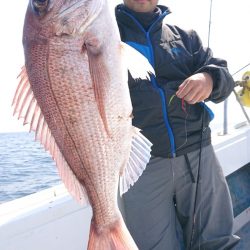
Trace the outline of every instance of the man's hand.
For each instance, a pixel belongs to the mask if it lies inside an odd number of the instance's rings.
[[[180,85],[178,90],[176,93],[177,97],[182,98],[187,102],[190,104],[195,104],[195,103],[203,101],[210,96],[211,93],[213,88],[213,81],[211,76],[207,73],[198,73],[193,75],[188,78]]]

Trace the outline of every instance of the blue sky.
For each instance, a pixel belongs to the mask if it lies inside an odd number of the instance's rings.
[[[0,94],[0,132],[19,131],[24,129],[21,122],[12,116],[11,102],[16,87],[18,83],[16,78],[24,62],[22,44],[22,29],[25,12],[28,0],[14,0],[10,1],[1,1],[0,29],[1,31],[0,48],[0,66],[1,71],[0,84],[1,89]],[[217,0],[213,1],[210,46],[213,50],[215,56],[227,59],[230,72],[233,73],[250,62],[250,55],[249,8],[249,0],[227,1],[229,0]],[[205,46],[207,45],[208,37],[209,16],[210,0],[163,0],[158,3],[164,4],[170,7],[173,12],[164,20],[172,24],[176,24],[184,28],[192,28],[197,30],[202,39]],[[237,80],[245,70],[234,76]],[[112,3],[118,3],[122,1],[112,0]],[[234,102],[233,107],[238,106]],[[239,119],[243,119],[241,115]],[[235,99],[233,96],[231,99]]]

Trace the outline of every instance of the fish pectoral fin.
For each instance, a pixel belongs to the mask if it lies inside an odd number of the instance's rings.
[[[19,76],[20,81],[14,96],[12,104],[14,108],[14,115],[18,113],[18,119],[21,118],[24,120],[23,123],[25,125],[29,125],[30,131],[34,131],[36,140],[39,140],[44,147],[46,151],[49,151],[52,157],[55,161],[58,169],[59,174],[66,188],[77,201],[82,204],[89,204],[87,193],[84,186],[80,182],[76,176],[71,169],[60,150],[50,129],[47,123],[40,107],[35,97],[28,79],[28,75],[24,66]]]
[[[129,71],[131,75],[134,79],[150,79],[150,75],[155,75],[155,72],[152,66],[149,62],[147,58],[135,49],[129,45],[123,42],[121,42],[121,46],[122,56]]]
[[[134,185],[134,184],[139,178],[142,174],[146,167],[146,166],[150,159],[151,155],[150,155],[152,143],[145,137],[141,134],[139,129],[135,127],[132,127],[133,131],[132,143],[130,152],[130,156],[127,165],[124,169],[122,174],[120,177],[119,188],[121,197],[125,192],[127,192],[130,187]]]
[[[89,64],[89,68],[93,86],[95,98],[100,116],[103,122],[104,128],[108,135],[110,135],[108,127],[108,124],[105,109],[105,101],[107,98],[106,88],[109,80],[109,76],[108,71],[105,66],[104,59],[102,56],[101,52],[96,53],[96,54],[91,51],[87,49],[88,58]]]

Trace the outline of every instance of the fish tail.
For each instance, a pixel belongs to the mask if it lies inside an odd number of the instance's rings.
[[[119,220],[112,224],[113,225],[108,226],[103,229],[97,229],[97,228],[92,220],[92,222],[90,228],[90,233],[88,245],[88,250],[138,250],[138,247],[137,247],[128,230],[125,225],[124,221],[120,218]]]

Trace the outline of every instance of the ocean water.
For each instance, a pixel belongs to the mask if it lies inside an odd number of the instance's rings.
[[[0,203],[2,203],[28,195],[61,183],[55,164],[48,152],[46,152],[40,142],[35,141],[34,133],[22,132],[17,133],[0,133]]]

